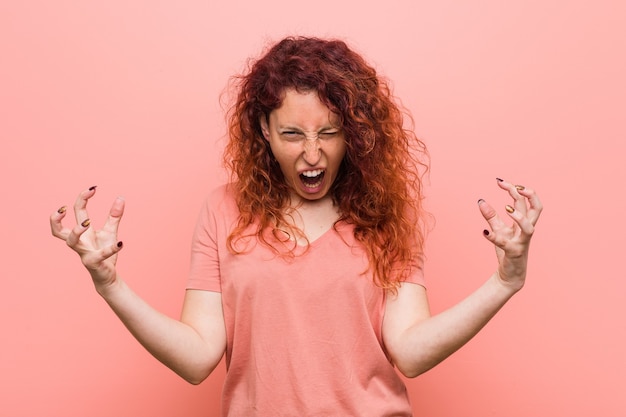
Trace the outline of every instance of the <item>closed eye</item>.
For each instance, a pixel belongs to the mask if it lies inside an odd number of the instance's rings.
[[[302,132],[294,131],[284,131],[280,133],[281,137],[289,141],[297,141],[301,140],[305,138],[305,136]]]
[[[285,140],[291,142],[299,142],[304,140],[307,138],[306,134],[301,131],[295,130],[285,130],[279,132],[280,136]],[[322,140],[328,140],[333,139],[339,135],[341,131],[337,129],[331,130],[324,130],[318,133],[316,137]]]
[[[319,133],[319,137],[325,139],[329,139],[333,138],[339,134],[339,133],[338,129],[337,131],[326,131]]]

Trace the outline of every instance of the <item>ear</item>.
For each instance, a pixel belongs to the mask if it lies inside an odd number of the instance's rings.
[[[263,136],[266,141],[269,141],[269,132],[268,117],[264,115],[261,115],[259,119],[261,129]]]

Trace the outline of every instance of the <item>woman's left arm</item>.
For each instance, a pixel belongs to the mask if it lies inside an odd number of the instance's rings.
[[[402,284],[396,295],[389,295],[383,325],[383,337],[385,345],[394,363],[405,376],[414,377],[432,368],[461,347],[482,329],[487,323],[512,296],[523,287],[526,276],[529,244],[542,209],[541,201],[533,190],[497,179],[499,187],[507,191],[514,200],[513,205],[506,205],[507,214],[513,219],[512,225],[507,225],[490,205],[482,199],[478,202],[480,211],[492,230],[485,229],[484,236],[495,245],[498,262],[498,267],[495,273],[478,289],[458,304],[434,316],[430,316],[426,290],[418,285],[406,283]]]

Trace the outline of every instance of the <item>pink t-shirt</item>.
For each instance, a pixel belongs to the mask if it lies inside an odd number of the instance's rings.
[[[385,292],[374,285],[370,274],[361,274],[367,267],[367,256],[353,236],[353,227],[342,222],[314,241],[303,255],[290,258],[280,257],[265,246],[251,241],[250,251],[236,256],[226,248],[226,240],[239,214],[232,195],[224,186],[211,193],[200,215],[193,239],[189,288],[221,292],[227,337],[226,363],[227,373],[223,391],[222,416],[412,416],[411,409],[405,387],[387,356],[383,344],[381,333],[385,302]],[[422,273],[419,269],[407,282],[423,285]]]

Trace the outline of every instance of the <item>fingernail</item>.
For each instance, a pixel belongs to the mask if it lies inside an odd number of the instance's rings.
[[[92,191],[94,190],[98,187],[96,186],[92,186],[87,190]]]
[[[515,187],[517,190],[521,190],[520,191],[525,189],[525,187],[521,185],[515,185]]]
[[[118,241],[117,243],[117,247],[120,248],[122,248],[123,244],[123,243],[122,241]]]
[[[88,219],[84,220],[81,224],[82,227],[86,228],[90,225],[90,221],[91,220]]]
[[[512,206],[508,205],[507,204],[505,208],[508,213],[513,213],[515,210]]]
[[[479,199],[477,203],[479,204],[479,205],[485,201],[485,200],[481,198],[482,199]]]
[[[497,178],[495,179],[499,182],[503,182],[503,179],[499,178]]]
[[[488,236],[490,232],[489,231],[485,229],[484,231],[483,229],[483,234],[486,236]]]
[[[66,206],[63,206],[56,211],[60,214],[65,213],[67,208]]]

